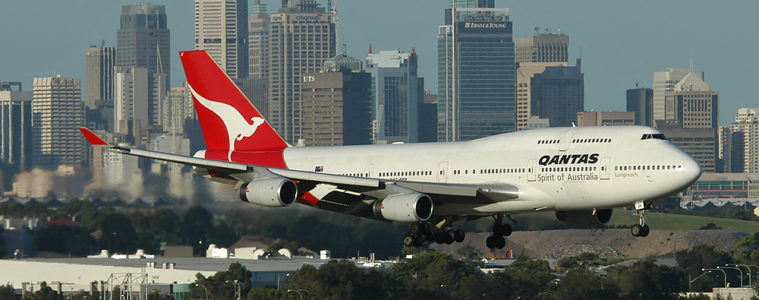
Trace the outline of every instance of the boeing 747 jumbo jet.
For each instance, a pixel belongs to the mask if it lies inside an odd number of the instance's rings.
[[[91,145],[105,147],[120,153],[192,166],[196,173],[215,181],[234,185],[243,201],[269,207],[286,207],[294,202],[331,211],[379,220],[410,223],[410,230],[403,243],[409,246],[419,246],[427,240],[442,243],[462,242],[464,231],[452,228],[455,221],[490,217],[494,219],[493,233],[486,241],[488,248],[503,248],[512,227],[502,221],[517,213],[554,211],[559,221],[588,226],[607,224],[615,207],[633,206],[640,221],[631,228],[632,236],[648,236],[649,228],[645,221],[645,213],[654,201],[666,198],[688,187],[700,176],[702,170],[699,164],[654,128],[638,126],[554,128],[507,133],[463,142],[317,147],[292,147],[281,138],[205,51],[179,52],[208,150],[199,151],[190,157],[107,144],[88,129],[80,129]]]

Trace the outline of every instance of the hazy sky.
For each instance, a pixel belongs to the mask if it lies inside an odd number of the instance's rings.
[[[601,111],[625,109],[625,91],[639,81],[641,87],[652,87],[652,72],[663,71],[669,67],[688,67],[692,50],[697,71],[704,71],[706,82],[721,95],[720,123],[726,124],[732,121],[739,107],[759,107],[756,89],[759,66],[759,27],[754,20],[759,9],[759,1],[653,0],[636,1],[496,0],[496,6],[511,9],[515,35],[528,35],[537,27],[560,31],[570,36],[570,63],[582,55],[582,68],[585,75],[585,109]],[[85,79],[85,48],[104,39],[106,46],[115,46],[121,5],[137,3],[137,1],[87,0],[56,1],[50,0],[30,1],[13,0],[4,1],[0,16],[0,81],[23,81],[25,89],[31,90],[32,77],[64,74]],[[443,10],[450,2],[443,0],[343,0],[339,2],[341,43],[347,41],[349,54],[363,59],[371,42],[375,51],[398,49],[409,51],[414,45],[420,59],[420,74],[425,77],[426,89],[436,91],[436,32],[443,19]],[[166,5],[171,38],[171,52],[193,49],[193,0],[164,0],[151,2]],[[185,79],[176,53],[172,58],[172,85],[177,86]],[[262,0],[272,13],[279,8],[281,0]]]

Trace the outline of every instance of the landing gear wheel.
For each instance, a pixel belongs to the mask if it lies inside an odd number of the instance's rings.
[[[496,248],[496,237],[494,236],[489,236],[486,240],[486,246],[490,249],[492,249]]]
[[[461,241],[462,243],[465,238],[465,234],[463,230],[459,229],[452,232],[454,232],[454,239],[455,241],[460,243]]]
[[[495,249],[496,248],[500,249],[504,248],[506,244],[506,240],[503,236],[499,236],[494,235],[490,236],[486,239],[486,246],[491,249]]]
[[[505,236],[510,236],[510,235],[512,232],[512,228],[510,224],[503,224],[495,227],[494,235]]]
[[[641,229],[640,236],[641,237],[647,237],[649,234],[649,226],[647,225],[643,225]]]
[[[640,224],[635,224],[631,229],[631,234],[635,237],[639,237],[643,231],[643,226],[639,225]]]

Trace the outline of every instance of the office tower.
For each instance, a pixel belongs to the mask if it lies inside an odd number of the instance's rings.
[[[653,72],[653,111],[654,121],[659,120],[665,120],[665,93],[673,90],[675,85],[692,71],[690,69],[678,68],[668,68],[667,71],[661,72]],[[694,72],[702,81],[704,77],[703,72]]]
[[[134,67],[116,73],[115,77],[114,108],[114,132],[133,137],[138,141],[143,129],[147,129],[149,124],[148,89],[150,88],[151,82],[148,69]]]
[[[21,82],[0,82],[0,160],[5,164],[9,166],[12,172],[27,170],[30,166],[30,162],[32,155],[32,91],[23,91]],[[17,86],[16,90],[12,90],[12,86]],[[6,174],[3,176],[10,176],[13,174]]]
[[[418,61],[416,54],[412,46],[411,54],[399,50],[383,51],[376,53],[368,53],[366,57],[366,70],[372,75],[372,117],[374,124],[374,143],[413,142],[418,142],[418,105],[423,102],[422,96],[423,87],[419,86],[420,82],[417,75]]]
[[[83,126],[83,107],[81,99],[81,88],[79,79],[59,75],[54,77],[39,77],[34,79],[32,110],[34,125],[32,143],[34,165],[48,169],[54,168],[60,165],[69,165],[78,166],[82,164],[84,157],[83,141],[79,128]]]
[[[260,3],[260,0],[256,0],[252,7],[251,14],[248,25],[249,66],[249,78],[268,78],[269,68],[269,44],[270,22],[270,17],[268,13],[266,4]]]
[[[740,108],[734,122],[730,125],[733,136],[733,155],[732,160],[734,169],[733,172],[759,173],[759,108]]]
[[[519,36],[514,39],[515,49],[515,59],[517,63],[530,62],[568,62],[568,53],[569,37],[564,34],[550,34],[552,33],[540,34],[537,33],[529,36]]]
[[[720,126],[718,130],[718,145],[717,162],[716,171],[723,173],[732,173],[732,163],[733,141],[733,134],[731,126]]]
[[[523,130],[527,129],[527,122],[532,113],[531,106],[532,96],[531,82],[534,75],[544,72],[546,67],[551,66],[567,66],[567,63],[563,62],[524,62],[518,64],[516,92],[517,96],[517,109],[516,113],[517,117],[517,130]]]
[[[711,128],[715,130],[715,135],[719,124],[718,120],[719,92],[715,91],[711,91],[709,86],[698,73],[692,72],[688,74],[674,86],[673,90],[665,92],[665,119],[679,121],[684,128]]]
[[[325,12],[324,8],[318,6],[315,0],[292,0],[283,2],[283,7],[279,9],[279,13],[271,16],[270,24],[269,49],[269,111],[267,118],[279,134],[289,143],[296,144],[298,140],[302,138],[302,121],[301,117],[302,101],[302,76],[306,73],[314,73],[319,71],[324,61],[336,55],[335,44],[335,21],[333,12]]]
[[[418,109],[418,142],[437,142],[437,102],[438,100],[437,95],[433,94],[429,91],[425,90],[419,90],[423,93],[422,100]],[[424,86],[422,82],[419,86]],[[423,81],[423,78],[418,79]]]
[[[632,112],[626,112],[611,111],[607,112],[577,112],[577,126],[609,126],[630,125],[634,125],[635,114]]]
[[[649,88],[638,88],[636,83],[636,88],[627,90],[626,95],[627,112],[635,112],[635,125],[654,126],[653,119],[653,89]]]
[[[206,50],[209,54],[226,73],[231,79],[236,80],[248,77],[248,0],[194,0],[194,24],[195,28],[194,35],[195,50]]]
[[[166,101],[164,101],[166,107],[162,110],[164,119],[162,123],[164,132],[175,134],[184,134],[184,129],[185,119],[195,118],[194,106],[190,90],[185,86],[180,87],[172,87],[168,92]]]
[[[148,96],[139,98],[148,100],[148,123],[142,125],[146,128],[150,125],[159,126],[162,119],[160,110],[162,106],[160,102],[165,99],[167,88],[170,84],[170,32],[167,26],[167,18],[164,5],[140,4],[122,6],[121,23],[118,33],[117,56],[117,72],[127,72],[131,68],[145,68],[149,77]]]
[[[550,119],[550,127],[562,127],[571,126],[576,120],[578,112],[584,111],[584,75],[581,70],[581,61],[578,59],[575,66],[564,66],[546,67],[544,72],[534,75],[531,81],[531,114],[541,118]]]
[[[323,70],[318,73],[306,73],[303,78],[303,109],[302,113],[303,125],[303,138],[305,146],[326,146],[371,144],[371,74],[361,70],[361,61],[344,53],[325,61]]]
[[[113,99],[114,79],[113,80],[116,62],[116,48],[112,47],[97,47],[93,45],[86,50],[86,98],[85,102],[88,109],[98,109],[98,102],[103,102],[112,104]]]
[[[514,45],[512,39],[512,24],[509,10],[501,8],[453,8],[454,19],[446,15],[446,25],[440,26],[438,32],[438,141],[444,142],[469,140],[516,130],[516,95],[515,91],[516,71],[514,56]]]

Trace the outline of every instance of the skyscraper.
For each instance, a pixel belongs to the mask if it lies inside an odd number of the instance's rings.
[[[609,112],[578,112],[576,126],[611,126],[630,125],[634,125],[634,112],[607,111]]]
[[[86,98],[85,102],[88,109],[98,109],[98,101],[112,105],[114,85],[114,74],[116,62],[116,48],[112,47],[99,47],[92,45],[86,51]]]
[[[561,62],[568,63],[568,53],[569,37],[564,34],[550,34],[552,33],[540,34],[537,33],[529,36],[522,36],[514,38],[515,48],[516,62],[520,63],[527,62]]]
[[[145,126],[150,125],[159,126],[162,120],[160,110],[162,106],[159,102],[164,100],[167,92],[166,87],[170,85],[170,32],[167,26],[167,17],[164,5],[140,4],[122,6],[120,28],[118,32],[117,57],[117,72],[127,72],[131,68],[147,68],[149,85],[147,89],[147,95],[138,97],[147,101],[149,121]]]
[[[361,69],[361,60],[349,56],[344,52],[324,62],[324,69],[318,73],[306,73],[303,78],[303,138],[305,146],[326,146],[371,144],[371,75]]]
[[[260,0],[256,0],[252,7],[251,14],[248,25],[249,66],[249,78],[268,78],[269,68],[269,43],[270,21],[270,17],[268,13],[266,4],[260,3]]]
[[[22,171],[29,168],[32,157],[32,91],[25,91],[21,90],[22,85],[19,81],[14,83],[0,83],[0,160],[11,167],[15,171]],[[11,89],[12,85],[18,86],[16,90]],[[9,177],[12,174],[2,174]]]
[[[78,129],[83,126],[83,107],[81,99],[81,87],[79,79],[59,75],[55,77],[39,77],[34,79],[32,110],[34,126],[32,144],[34,165],[44,168],[54,168],[61,164],[77,166],[82,165],[84,154],[81,134]]]
[[[636,88],[627,90],[626,95],[627,112],[635,112],[635,125],[654,126],[653,119],[653,89],[649,88]]]
[[[115,77],[114,122],[114,131],[134,138],[140,140],[141,131],[147,128],[149,124],[148,89],[151,84],[149,74],[147,68],[132,67],[116,73]]]
[[[195,50],[206,50],[210,55],[228,75],[231,79],[236,80],[248,77],[248,0],[194,0],[194,12],[195,16],[194,23],[195,28],[194,35]]]
[[[457,8],[446,12],[446,25],[440,26],[438,32],[438,141],[462,141],[516,130],[516,95],[515,91],[516,71],[514,57],[514,45],[512,39],[512,24],[509,10],[502,8]],[[454,14],[453,18],[447,14]]]
[[[532,79],[534,75],[544,72],[546,67],[551,66],[567,66],[567,63],[563,62],[523,62],[518,64],[517,75],[517,83],[516,87],[517,97],[517,130],[523,130],[527,129],[528,118],[532,115],[532,108],[531,104],[532,98]]]
[[[412,142],[418,142],[418,107],[423,101],[423,86],[419,86],[420,82],[417,75],[418,61],[416,53],[413,48],[409,54],[400,50],[384,51],[377,53],[368,53],[366,59],[366,70],[371,73],[372,83],[372,116],[375,128],[374,137],[375,143]]]
[[[675,85],[687,75],[691,70],[683,68],[668,68],[667,71],[661,72],[653,72],[653,112],[654,120],[665,120],[665,92],[673,90]],[[703,81],[704,77],[703,72],[695,72]]]
[[[577,117],[577,113],[584,111],[584,75],[581,70],[581,61],[578,59],[575,66],[564,66],[546,67],[545,71],[534,75],[531,82],[531,114],[543,118],[550,119],[550,127],[562,127],[571,126]]]
[[[733,151],[736,155],[732,157],[734,169],[733,172],[759,173],[759,108],[740,108],[734,122],[731,125],[731,130],[733,133]]]
[[[301,117],[302,101],[302,76],[306,73],[318,72],[324,61],[336,55],[335,44],[335,21],[333,12],[327,12],[313,0],[284,0],[278,14],[272,15],[270,23],[271,27],[269,39],[270,46],[269,67],[269,111],[267,118],[284,140],[295,145],[302,137],[302,121]]]

